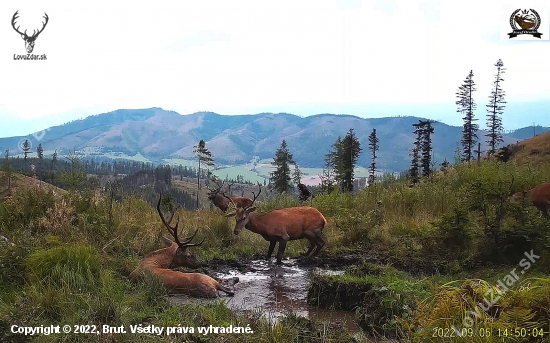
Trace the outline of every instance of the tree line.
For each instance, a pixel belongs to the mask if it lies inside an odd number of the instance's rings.
[[[456,93],[457,112],[461,113],[463,121],[462,136],[460,143],[462,149],[458,151],[458,158],[456,163],[469,162],[477,156],[478,164],[482,153],[481,146],[478,135],[479,126],[476,122],[475,111],[477,107],[473,96],[476,90],[473,71],[470,71],[466,78],[459,87]],[[503,141],[502,135],[503,131],[502,116],[506,104],[504,91],[502,87],[503,77],[505,70],[503,62],[500,58],[495,64],[496,72],[488,102],[486,106],[486,119],[487,133],[485,133],[488,156],[494,155]],[[432,145],[431,136],[434,132],[433,125],[434,121],[428,121],[421,120],[413,125],[416,139],[411,150],[411,166],[408,172],[408,176],[412,183],[415,184],[423,177],[429,176],[435,170],[432,159]],[[440,165],[440,170],[446,171],[451,165],[446,158]],[[505,147],[502,154],[497,157],[505,162],[509,157]]]

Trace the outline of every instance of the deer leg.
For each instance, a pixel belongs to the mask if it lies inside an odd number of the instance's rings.
[[[277,256],[277,264],[281,264],[282,262],[282,258],[284,251],[286,247],[287,242],[286,240],[283,240],[279,241],[279,246]]]
[[[266,258],[268,260],[270,260],[271,257],[275,247],[276,243],[276,241],[270,241],[270,244]]]
[[[316,237],[317,248],[315,250],[312,255],[312,256],[316,256],[320,251],[326,243],[326,240],[323,235],[322,232],[318,232],[315,237]]]
[[[310,245],[308,248],[308,249],[302,256],[306,257],[309,256],[309,255],[316,246],[316,239],[315,235],[310,233],[311,232],[304,232],[304,234],[305,238],[309,241]]]

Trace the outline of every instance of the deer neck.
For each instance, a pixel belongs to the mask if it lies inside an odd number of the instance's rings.
[[[217,193],[213,199],[213,201],[214,205],[222,209],[223,210],[227,210],[228,203],[229,201],[224,197],[218,193]]]
[[[263,225],[256,214],[252,213],[248,214],[249,219],[246,225],[245,224],[245,228],[255,233],[263,234],[265,230]]]
[[[142,264],[150,268],[158,268],[165,269],[169,268],[169,267],[172,262],[175,251],[175,249],[171,247],[166,247],[168,248],[160,249],[148,255],[144,260]]]

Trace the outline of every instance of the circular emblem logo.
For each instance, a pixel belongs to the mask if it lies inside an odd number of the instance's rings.
[[[525,10],[527,9],[516,9],[512,14],[510,18],[510,25],[514,31],[508,34],[510,39],[516,37],[521,34],[529,34],[540,39],[542,34],[537,32],[538,28],[540,27],[541,21],[539,14],[533,9]]]

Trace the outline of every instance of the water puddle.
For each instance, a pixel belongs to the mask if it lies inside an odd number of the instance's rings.
[[[351,331],[356,332],[361,331],[354,319],[353,313],[335,310],[321,309],[307,304],[307,293],[310,273],[316,273],[336,275],[344,273],[340,270],[300,266],[295,259],[285,259],[282,266],[276,265],[274,260],[269,262],[265,260],[254,260],[250,262],[243,268],[233,268],[229,267],[226,271],[214,273],[216,277],[223,279],[238,277],[240,281],[235,286],[235,295],[231,297],[222,296],[228,307],[235,311],[261,311],[271,323],[275,323],[281,316],[290,311],[298,315],[321,321],[335,323],[341,323]],[[173,295],[170,300],[172,304],[182,304],[191,302],[213,303],[219,300],[192,299],[181,295]]]

